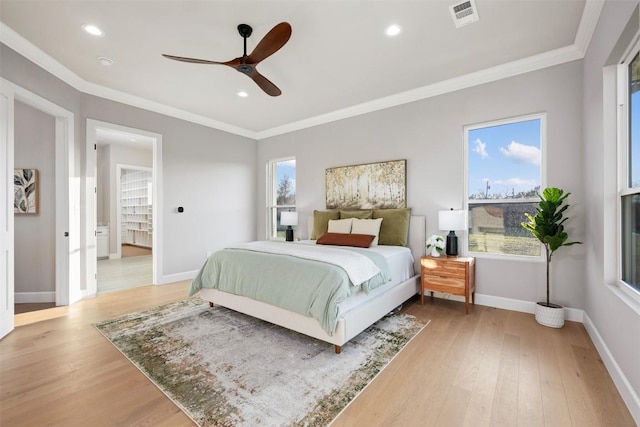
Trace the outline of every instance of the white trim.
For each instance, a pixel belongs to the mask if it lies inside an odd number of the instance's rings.
[[[277,189],[278,185],[277,178],[277,165],[280,163],[290,161],[296,162],[296,156],[285,156],[285,157],[267,160],[266,193],[266,231],[266,240],[284,240],[273,236],[272,226],[274,223],[274,219],[272,215],[275,209],[276,214],[278,208],[287,208],[296,210],[296,205],[277,205]],[[295,226],[293,230],[297,230],[298,226]]]
[[[80,273],[82,266],[80,240],[80,185],[79,180],[70,178],[80,176],[75,172],[74,143],[74,114],[56,104],[5,79],[0,78],[2,86],[12,92],[14,99],[55,117],[55,170],[56,211],[55,218],[56,300],[56,305],[68,305],[82,298]],[[68,237],[63,236],[68,231]]]
[[[585,312],[583,323],[587,332],[595,346],[611,377],[618,391],[622,397],[625,403],[636,423],[640,426],[640,398],[633,388],[611,352],[589,316]]]
[[[188,280],[192,280],[199,273],[199,269],[190,271],[163,276],[155,283],[159,285],[168,284]]]
[[[547,52],[454,78],[357,105],[263,131],[257,132],[256,139],[261,140],[266,138],[291,132],[388,108],[437,96],[455,91],[488,83],[577,60],[582,59],[584,55],[580,53],[574,44],[566,47]]]
[[[257,132],[205,117],[86,81],[51,57],[6,25],[0,22],[0,41],[81,92],[120,102],[180,119],[256,140],[259,140],[388,108],[503,79],[569,62],[583,58],[590,42],[603,7],[603,2],[599,0],[587,0],[581,18],[577,33],[573,44],[526,58],[404,92],[331,112]]]
[[[536,302],[527,301],[501,297],[475,293],[475,303],[479,305],[508,310],[534,314]],[[564,307],[565,317],[566,320],[583,323],[584,311],[579,309]],[[434,297],[444,299],[448,299],[461,302],[465,301],[463,296],[459,296],[437,292],[434,292]],[[428,292],[424,296],[430,295]]]
[[[574,43],[577,49],[581,52],[583,56],[585,55],[594,33],[601,13],[604,6],[604,0],[586,0],[581,19],[575,38]]]
[[[159,284],[162,279],[162,259],[163,249],[162,242],[163,206],[162,165],[162,135],[152,132],[88,118],[86,122],[86,144],[87,155],[94,152],[93,145],[97,143],[96,133],[98,128],[112,129],[131,134],[142,135],[153,139],[152,182],[153,195],[152,212],[153,224],[152,253],[152,284]],[[87,231],[86,236],[86,244],[95,246],[96,242],[93,230],[95,230],[97,218],[95,214],[92,218],[86,218]],[[97,295],[97,283],[95,277],[85,276],[87,291],[89,297]],[[93,203],[94,187],[93,183],[86,182],[85,190],[86,203]],[[121,255],[119,251],[115,254],[110,254],[110,259],[117,258]],[[97,258],[86,259],[87,263],[97,263]],[[90,275],[90,268],[85,271]]]
[[[97,96],[173,117],[230,133],[255,139],[255,132],[251,131],[216,120],[155,102],[150,100],[86,81],[69,69],[34,45],[4,23],[0,22],[0,41],[45,70],[57,77],[77,90],[84,93]]]
[[[0,79],[0,154],[0,193],[3,203],[0,209],[0,339],[14,330],[15,324],[14,318],[15,284],[14,262],[15,250],[14,215],[12,203],[14,191],[14,183],[12,178],[14,167],[14,127],[15,123],[14,116],[15,103],[13,89],[5,87],[5,80]]]
[[[463,164],[464,170],[463,191],[464,193],[463,208],[468,214],[470,205],[499,204],[538,203],[538,198],[514,199],[491,199],[485,200],[479,199],[469,200],[469,135],[470,131],[492,127],[501,126],[535,120],[539,120],[540,126],[540,189],[545,188],[546,184],[547,144],[547,113],[544,111],[517,116],[510,117],[479,123],[470,124],[463,126]],[[489,258],[516,261],[546,261],[546,257],[541,243],[540,256],[532,256],[481,252],[474,252],[469,250],[469,231],[464,231],[462,238],[462,253],[470,255],[479,258]]]
[[[54,303],[56,299],[56,292],[15,292],[15,303]]]

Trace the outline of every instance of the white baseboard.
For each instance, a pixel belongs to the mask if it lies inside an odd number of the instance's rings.
[[[198,274],[199,270],[195,270],[191,271],[168,275],[164,275],[159,279],[157,284],[160,285],[172,283],[186,280],[190,280],[194,278]]]
[[[15,292],[14,297],[14,303],[56,303],[56,292]]]
[[[528,313],[535,313],[535,302],[520,300],[475,293],[475,303],[480,305]],[[584,315],[584,311],[579,309],[564,307],[565,315],[566,320],[583,323]],[[435,291],[433,296],[441,298],[464,302],[464,297],[447,294],[443,294]]]
[[[606,367],[632,416],[637,424],[640,425],[640,398],[627,379],[624,373],[620,368],[595,326],[587,314],[585,312],[584,317],[584,325],[590,337]]]

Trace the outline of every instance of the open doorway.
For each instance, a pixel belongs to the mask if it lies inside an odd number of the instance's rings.
[[[87,296],[123,289],[157,283],[158,272],[159,246],[154,230],[161,223],[157,215],[161,191],[160,169],[161,165],[161,135],[146,131],[87,119],[87,235],[89,239],[87,253]]]
[[[97,128],[96,164],[97,168],[96,179],[97,266],[96,277],[98,294],[152,284],[153,280],[153,264],[152,260],[153,232],[153,139],[143,135],[111,129]]]
[[[0,156],[0,187],[7,189],[6,205],[0,210],[0,297],[0,338],[13,330],[15,309],[14,302],[18,299],[38,303],[42,301],[49,302],[54,299],[56,305],[68,305],[82,298],[80,272],[81,268],[80,243],[81,231],[79,213],[74,207],[80,206],[80,188],[72,177],[77,176],[74,146],[74,115],[69,111],[19,86],[0,78],[0,150],[7,155]],[[16,100],[54,118],[55,170],[55,205],[41,207],[55,210],[55,295],[51,295],[50,290],[28,291],[16,296],[14,278],[14,261],[23,262],[15,259],[14,224],[14,192],[11,188],[15,183],[8,178],[13,176],[14,164],[15,129],[14,114]]]

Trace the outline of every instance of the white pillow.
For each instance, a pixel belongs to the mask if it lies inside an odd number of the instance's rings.
[[[350,234],[352,227],[352,222],[353,218],[347,218],[349,219],[331,220],[328,221],[328,232],[333,233],[339,233]]]
[[[377,246],[378,244],[379,231],[383,218],[371,219],[363,219],[353,218],[353,223],[351,229],[351,234],[361,234],[374,235],[375,237],[370,246]]]

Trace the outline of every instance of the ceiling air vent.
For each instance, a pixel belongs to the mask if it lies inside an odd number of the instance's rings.
[[[455,24],[456,28],[459,28],[470,23],[478,21],[479,17],[477,12],[477,8],[474,0],[467,0],[450,6],[450,11]]]

